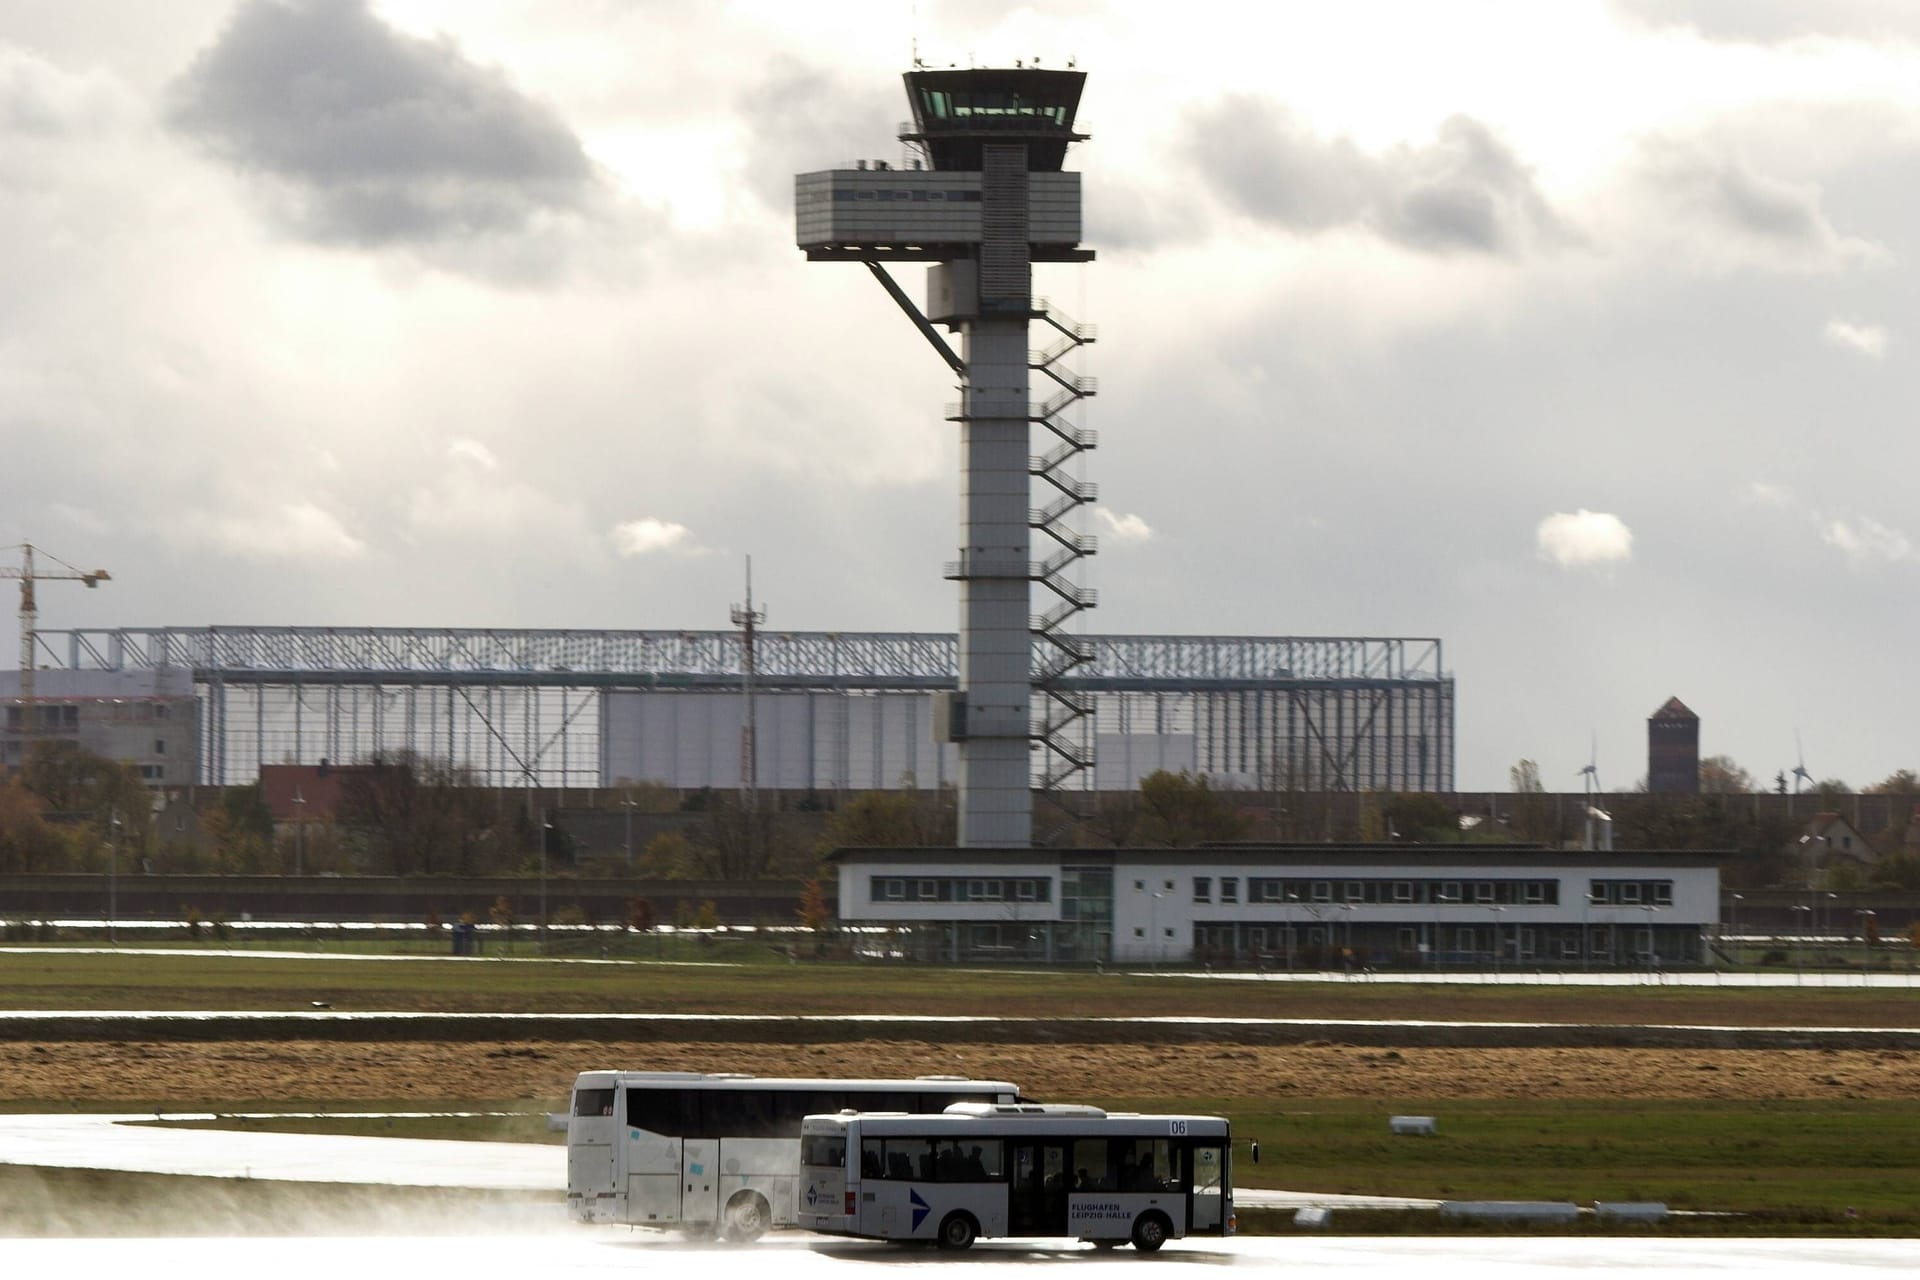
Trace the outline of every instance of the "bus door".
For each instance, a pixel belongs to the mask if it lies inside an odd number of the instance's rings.
[[[1012,1236],[1068,1235],[1068,1148],[1065,1142],[1009,1141],[1008,1234]]]
[[[718,1217],[719,1155],[719,1140],[686,1138],[682,1143],[680,1221],[688,1227],[714,1223]]]
[[[1225,1212],[1226,1185],[1226,1151],[1224,1145],[1195,1142],[1190,1151],[1192,1175],[1188,1209],[1188,1230],[1194,1232],[1222,1233]]]

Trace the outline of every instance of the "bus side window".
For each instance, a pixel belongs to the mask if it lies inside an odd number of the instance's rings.
[[[703,1136],[698,1091],[687,1090],[629,1088],[627,1092],[627,1124],[632,1127],[674,1137]]]
[[[863,1177],[876,1178],[883,1177],[882,1144],[880,1139],[863,1139],[861,1145],[861,1169]]]
[[[1084,1191],[1115,1190],[1116,1186],[1108,1156],[1108,1139],[1084,1138],[1075,1141],[1073,1156],[1073,1189]]]

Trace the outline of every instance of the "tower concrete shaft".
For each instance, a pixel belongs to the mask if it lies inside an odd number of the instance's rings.
[[[1082,497],[1074,485],[1065,505],[1035,514],[1029,487],[1037,465],[1058,488],[1058,456],[1035,462],[1029,441],[1036,419],[1058,432],[1052,413],[1037,419],[1030,393],[1033,261],[1081,262],[1079,175],[1061,171],[1067,146],[1084,138],[1073,130],[1084,74],[1024,69],[915,70],[905,77],[915,121],[900,136],[921,155],[901,169],[880,160],[845,170],[800,175],[796,181],[796,239],[810,259],[866,262],[961,380],[962,401],[951,415],[961,427],[960,554],[947,573],[959,583],[958,689],[936,704],[936,732],[959,746],[959,845],[1016,849],[1031,844],[1035,739],[1054,745],[1063,719],[1033,717],[1035,620],[1031,612],[1031,584],[1037,576],[1060,594],[1063,566],[1091,550],[1091,544],[1059,533],[1060,516]],[[922,315],[878,264],[888,261],[929,262],[927,315]],[[1031,551],[1036,520],[1065,551],[1036,566]],[[1070,608],[1049,611],[1042,633],[1091,603],[1091,596],[1065,589]],[[937,324],[961,334],[958,354],[934,331]],[[1076,433],[1072,450],[1092,447]]]
[[[961,450],[960,543],[962,551],[958,661],[959,741],[958,841],[962,846],[1025,847],[1031,841],[1031,716],[1030,529],[1027,318],[980,317],[960,322],[965,372]]]

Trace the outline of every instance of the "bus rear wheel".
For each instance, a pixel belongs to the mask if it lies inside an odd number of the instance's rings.
[[[723,1231],[725,1238],[734,1242],[745,1243],[758,1239],[769,1228],[771,1216],[767,1202],[759,1193],[752,1191],[741,1191],[731,1198],[725,1209]]]
[[[1153,1252],[1159,1250],[1169,1237],[1171,1229],[1168,1220],[1160,1213],[1150,1212],[1141,1215],[1134,1224],[1131,1237],[1134,1248],[1140,1252]]]
[[[941,1224],[937,1239],[940,1248],[948,1250],[964,1250],[971,1247],[978,1235],[978,1226],[970,1215],[963,1213],[948,1214]]]

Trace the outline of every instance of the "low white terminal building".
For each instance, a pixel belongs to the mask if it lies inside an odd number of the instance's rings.
[[[1528,966],[1553,968],[1682,967],[1704,964],[1718,915],[1720,855],[1700,852],[1568,851],[1513,845],[1304,845],[1210,846],[1180,849],[1046,850],[847,848],[835,852],[841,922],[892,930],[872,946],[890,955],[953,962],[1176,964],[1316,969]]]

